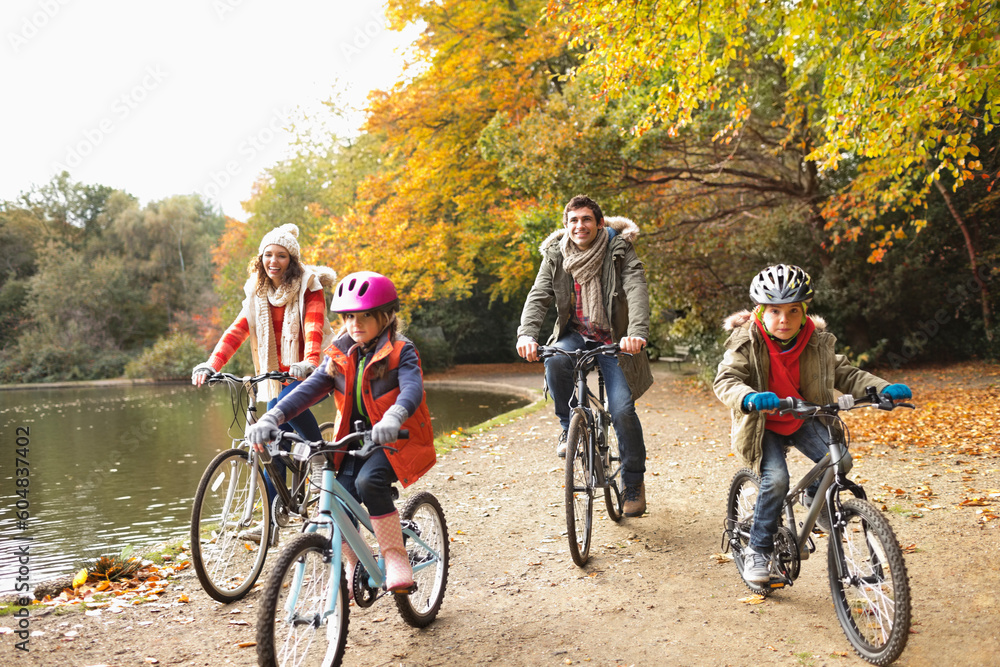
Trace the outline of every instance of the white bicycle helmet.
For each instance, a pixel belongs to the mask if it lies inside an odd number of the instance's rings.
[[[752,281],[749,292],[751,298],[755,303],[767,305],[774,304],[784,304],[808,301],[812,299],[814,294],[811,283],[811,278],[804,270],[797,266],[784,264],[779,264],[765,268],[756,275]]]

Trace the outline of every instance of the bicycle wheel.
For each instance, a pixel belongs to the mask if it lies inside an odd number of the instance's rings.
[[[283,550],[268,578],[258,612],[257,629],[257,646],[258,664],[262,666],[329,667],[341,664],[346,644],[349,621],[347,586],[342,570],[339,574],[336,591],[330,591],[332,557],[329,539],[317,533],[296,535]],[[331,614],[326,614],[328,595],[336,595]]]
[[[908,578],[902,552],[892,529],[885,517],[868,500],[850,499],[842,503],[842,524],[834,528],[828,551],[829,579],[837,616],[846,635],[857,653],[863,658],[876,665],[885,665],[897,659],[905,647],[909,635],[911,606]],[[844,579],[839,579],[837,573],[838,550],[835,543],[842,547],[846,570]]]
[[[749,547],[750,531],[753,524],[755,507],[760,486],[760,479],[751,469],[743,468],[736,473],[730,485],[727,509],[726,529],[729,535],[729,545],[733,553],[733,559],[741,578],[743,578],[744,564],[743,551]],[[765,593],[769,591],[768,587],[751,584],[744,579],[744,583],[753,591],[759,593]]]
[[[621,458],[619,442],[613,425],[609,423],[607,433],[607,450],[602,457],[604,461],[604,475],[607,485],[604,490],[604,496],[609,518],[616,523],[621,520],[623,507],[621,477]],[[610,423],[610,416],[605,417]]]
[[[406,547],[411,565],[414,569],[415,590],[408,595],[394,595],[396,605],[403,620],[412,627],[424,628],[435,619],[443,600],[447,583],[449,568],[449,545],[446,521],[439,501],[429,492],[423,491],[416,494],[409,499],[400,514],[404,527],[408,521],[415,525],[411,526],[430,550],[413,540],[408,540]]]
[[[264,565],[271,528],[271,513],[262,474],[257,470],[252,507],[250,501],[251,466],[247,451],[240,449],[230,449],[220,453],[208,466],[199,483],[192,510],[191,533],[192,560],[199,580],[205,590],[213,599],[226,603],[242,598],[256,582]]]
[[[572,417],[568,431],[565,465],[565,492],[567,529],[570,551],[573,561],[579,566],[584,566],[588,559],[591,540],[594,497],[593,477],[590,468],[587,454],[589,434],[584,417],[577,412]]]

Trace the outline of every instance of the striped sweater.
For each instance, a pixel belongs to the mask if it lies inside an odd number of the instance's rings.
[[[323,329],[325,314],[325,301],[323,289],[306,292],[304,300],[304,335],[300,342],[300,358],[318,367],[322,351]],[[208,362],[216,371],[220,371],[250,335],[248,320],[245,312],[241,312],[237,318],[221,337]],[[275,341],[280,340],[285,307],[269,306],[274,330]],[[288,372],[289,367],[280,357],[280,345],[278,351],[279,370]]]

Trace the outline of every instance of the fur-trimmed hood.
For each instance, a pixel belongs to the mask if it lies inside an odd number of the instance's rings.
[[[731,331],[741,327],[752,319],[753,313],[749,310],[741,310],[725,318],[723,322],[723,328],[727,331]],[[817,331],[826,331],[826,323],[825,319],[817,315],[808,315],[809,318],[813,320]]]
[[[633,243],[640,233],[640,229],[638,225],[629,218],[618,216],[605,216],[605,226],[615,230],[624,240]],[[557,244],[566,233],[565,227],[561,227],[549,235],[541,244],[539,250],[543,253],[554,244]]]

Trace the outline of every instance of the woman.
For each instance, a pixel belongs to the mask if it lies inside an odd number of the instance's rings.
[[[336,282],[336,273],[328,268],[301,264],[297,225],[286,224],[267,233],[260,242],[258,254],[248,265],[249,277],[244,288],[246,297],[239,315],[223,335],[207,362],[200,364],[192,370],[192,383],[200,387],[211,374],[221,370],[243,343],[249,338],[255,373],[284,370],[297,379],[283,387],[278,381],[270,380],[258,384],[258,400],[266,402],[269,409],[317,368],[322,352],[332,341],[333,332],[325,314],[324,287],[332,287]],[[299,435],[311,441],[319,440],[322,436],[315,418],[309,410],[289,422]],[[274,459],[275,464],[284,485],[285,468],[279,459]],[[270,480],[267,481],[269,499],[273,499],[275,492]]]

